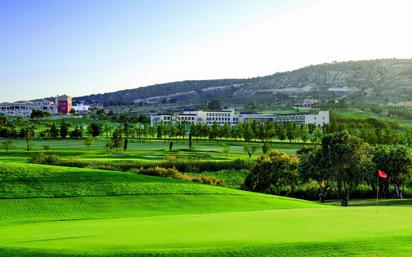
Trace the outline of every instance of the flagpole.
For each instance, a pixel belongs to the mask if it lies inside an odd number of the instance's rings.
[[[378,209],[379,193],[379,175],[377,175],[377,179],[376,188],[377,193],[376,196],[377,196],[376,201],[376,213],[378,213]]]

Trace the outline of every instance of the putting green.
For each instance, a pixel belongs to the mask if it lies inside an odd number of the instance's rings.
[[[412,224],[410,220],[412,213],[412,207],[381,207],[377,215],[373,207],[361,207],[357,208],[319,208],[267,210],[183,215],[167,215],[148,217],[106,219],[64,220],[5,225],[0,228],[0,244],[9,248],[27,248],[68,253],[78,252],[100,254],[110,254],[122,252],[129,253],[156,253],[203,252],[235,251],[243,247],[272,247],[290,244],[351,242],[356,241],[362,242],[387,239],[391,241],[394,236],[408,238],[412,235]],[[370,249],[365,245],[365,253]]]

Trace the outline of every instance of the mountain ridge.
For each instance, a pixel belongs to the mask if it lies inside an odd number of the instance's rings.
[[[176,103],[186,105],[196,105],[203,104],[212,99],[219,99],[226,104],[239,104],[247,102],[264,103],[269,101],[282,103],[291,102],[299,102],[306,98],[322,99],[346,99],[350,101],[359,100],[380,101],[384,100],[397,101],[410,101],[412,97],[412,59],[377,59],[369,60],[337,62],[306,66],[292,71],[280,72],[265,76],[242,79],[187,80],[153,85],[101,94],[95,94],[73,98],[78,102],[110,104],[155,104]]]

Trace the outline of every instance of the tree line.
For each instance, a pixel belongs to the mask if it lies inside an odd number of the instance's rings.
[[[258,192],[278,194],[292,194],[305,183],[315,182],[320,202],[324,201],[326,196],[333,191],[339,194],[342,206],[347,206],[352,192],[356,187],[366,186],[370,192],[376,192],[378,183],[379,190],[383,196],[394,196],[398,198],[403,198],[405,191],[405,185],[412,176],[412,153],[408,147],[401,145],[383,145],[371,146],[360,138],[343,131],[336,133],[325,135],[319,147],[313,148],[304,148],[295,156],[290,156],[285,153],[275,151],[265,154],[257,159],[251,167],[251,172],[244,182],[244,187],[249,190]],[[377,181],[377,169],[383,169],[388,175],[388,180]]]
[[[214,124],[210,126],[203,124],[177,123],[161,123],[151,126],[148,122],[147,117],[140,116],[135,119],[130,119],[125,116],[118,117],[122,122],[117,124],[95,120],[87,126],[82,124],[74,126],[63,120],[58,125],[54,122],[42,129],[39,128],[37,120],[18,117],[14,119],[4,116],[0,116],[0,138],[23,138],[27,140],[34,138],[63,139],[69,138],[78,139],[90,136],[111,139],[115,136],[135,141],[143,141],[149,139],[155,139],[169,141],[180,139],[187,139],[191,141],[200,140],[234,140],[250,142],[255,141],[265,142],[282,141],[319,144],[324,135],[344,131],[363,140],[371,145],[384,144],[401,144],[408,145],[412,144],[412,129],[403,127],[396,123],[371,118],[367,119],[353,119],[338,117],[334,117],[330,123],[321,127],[310,124],[299,124],[294,122],[280,123],[269,122],[262,123],[255,120],[247,123],[239,123],[235,125],[226,124],[222,125]]]

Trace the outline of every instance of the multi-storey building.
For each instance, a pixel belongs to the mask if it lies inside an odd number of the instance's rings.
[[[235,114],[234,109],[227,109],[223,110],[216,111],[212,110],[204,110],[188,111],[184,111],[180,113],[176,113],[172,115],[159,114],[157,115],[151,115],[151,124],[169,122],[183,122],[187,123],[198,124],[202,123],[207,125],[218,124],[222,125],[226,123],[232,124],[236,124],[238,122],[238,118]]]
[[[40,110],[50,112],[51,114],[55,114],[59,113],[64,114],[69,114],[72,107],[72,98],[68,96],[57,96],[54,102],[44,99],[40,100],[28,101],[20,101],[12,103],[0,103],[0,114],[8,116],[26,116],[26,117],[30,116],[33,110]]]
[[[26,116],[26,117],[30,116],[33,110],[38,110],[47,111],[51,113],[56,113],[56,107],[54,102],[46,100],[42,99],[44,100],[28,101],[20,101],[12,103],[0,103],[0,114],[8,116]]]
[[[57,109],[58,113],[65,114],[69,114],[69,113],[72,108],[72,97],[65,95],[61,96],[58,96],[56,99]]]
[[[193,123],[197,124],[201,123],[209,125],[217,124],[222,125],[227,123],[231,125],[234,125],[240,122],[251,122],[254,120],[261,122],[273,121],[275,123],[281,123],[294,122],[299,125],[304,124],[312,124],[318,126],[322,126],[329,123],[329,111],[321,111],[317,113],[312,113],[302,114],[298,113],[294,114],[272,114],[250,113],[235,114],[234,109],[226,109],[228,110],[212,111],[205,111],[201,110],[195,111],[185,111],[171,115],[161,114],[151,115],[151,124],[170,122],[178,122]]]
[[[312,124],[318,126],[322,126],[329,123],[330,118],[329,117],[329,111],[320,111],[317,113],[307,113],[285,114],[271,114],[249,113],[241,113],[239,116],[239,122],[250,122],[254,120],[261,122],[273,121],[275,124],[282,123],[285,125],[289,122],[294,122],[298,125],[307,124]]]

